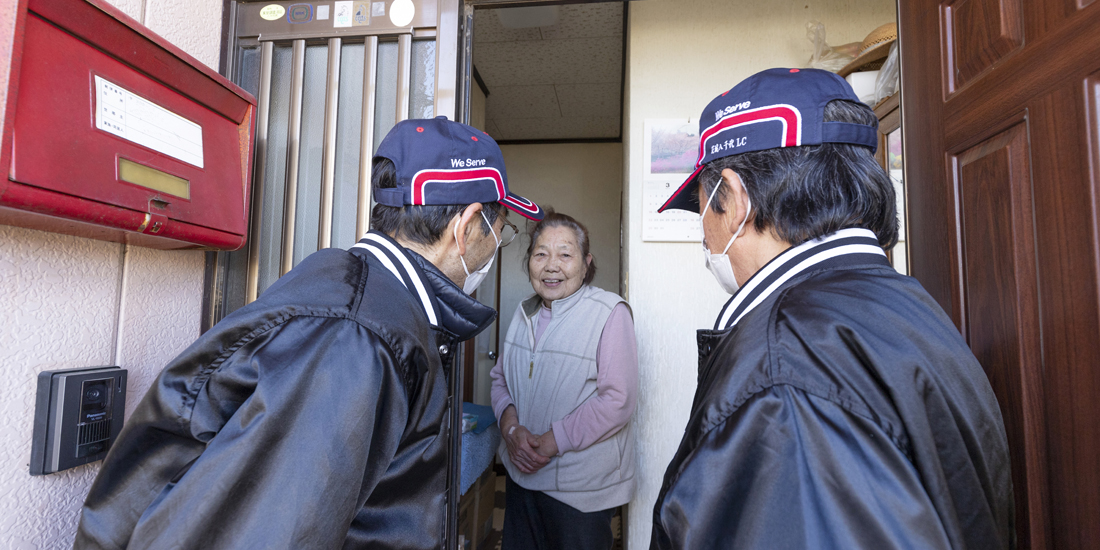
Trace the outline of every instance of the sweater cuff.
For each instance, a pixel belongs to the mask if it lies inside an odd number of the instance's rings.
[[[513,402],[507,394],[497,399],[493,400],[492,407],[498,423],[500,421],[503,413],[508,407],[514,405]]]
[[[553,432],[558,451],[559,456],[567,452],[575,450],[575,447],[569,439],[563,425],[563,419],[552,423],[551,428]]]

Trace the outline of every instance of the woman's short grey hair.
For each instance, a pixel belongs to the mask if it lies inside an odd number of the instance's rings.
[[[584,262],[590,254],[590,242],[588,228],[569,215],[558,213],[551,208],[547,208],[544,218],[530,226],[528,230],[529,242],[523,261],[523,271],[530,276],[529,265],[530,259],[533,253],[537,240],[544,230],[554,227],[566,227],[574,231],[581,250],[581,261]],[[592,261],[586,265],[586,271],[582,285],[589,285],[596,275],[596,264],[594,256]]]
[[[889,176],[878,164],[869,148],[851,144],[828,143],[817,145],[769,149],[720,158],[708,163],[698,177],[706,196],[710,196],[724,169],[733,170],[744,182],[755,213],[754,226],[758,232],[771,231],[779,238],[794,246],[848,227],[867,228],[875,233],[881,246],[888,250],[897,243],[898,233],[895,191]],[[877,125],[877,119],[872,110],[863,104],[834,99],[824,109],[824,121]],[[728,186],[720,186],[710,207],[717,213],[723,213],[728,195]]]

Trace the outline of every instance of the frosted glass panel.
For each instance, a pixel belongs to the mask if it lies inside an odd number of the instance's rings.
[[[336,142],[333,221],[331,240],[332,247],[349,248],[359,239],[356,233],[358,189],[359,153],[361,138],[365,44],[348,44],[342,46],[341,55],[339,101]]]
[[[434,118],[435,69],[436,45],[435,40],[421,40],[412,42],[412,62],[410,110],[409,118]]]
[[[378,54],[377,89],[375,112],[374,152],[376,152],[381,141],[396,122],[398,47],[397,42],[379,42]]]
[[[259,85],[262,56],[260,47],[250,47],[241,49],[238,73],[237,84],[257,98],[259,94]]]
[[[299,155],[299,169],[297,189],[293,264],[296,265],[307,256],[317,250],[319,227],[321,182],[323,170],[323,152],[325,101],[327,77],[328,45],[316,45],[306,47],[303,86],[302,110]]]
[[[292,47],[276,45],[273,52],[271,94],[266,159],[263,186],[264,186],[259,254],[259,289],[261,293],[278,279],[281,250],[286,168],[292,57]]]
[[[257,204],[254,215],[259,216],[259,234],[249,235],[258,248],[258,288],[261,293],[279,279],[284,231],[283,214],[288,200],[294,200],[295,212],[292,265],[296,265],[317,249],[322,178],[324,167],[324,126],[328,55],[328,44],[308,44],[305,51],[296,196],[286,198],[287,165],[293,50],[289,42],[273,46],[267,138],[263,165],[255,168],[263,173],[263,181],[256,181],[257,192],[262,191],[262,204]],[[334,166],[333,209],[331,242],[333,247],[348,248],[358,240],[357,223],[361,163],[372,159],[360,159],[362,126],[366,117],[363,110],[365,43],[342,43],[340,50],[338,104]],[[381,38],[378,44],[376,75],[373,153],[396,122],[398,74],[398,42],[390,36]],[[413,40],[411,44],[409,118],[430,118],[434,116],[436,44],[434,40]],[[219,254],[218,272],[224,275],[218,301],[223,307],[222,316],[244,305],[248,257],[245,251]],[[262,48],[252,43],[237,50],[236,82],[253,95],[259,96]]]

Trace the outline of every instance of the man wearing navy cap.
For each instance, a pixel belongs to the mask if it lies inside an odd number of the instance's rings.
[[[885,254],[898,240],[893,184],[872,157],[877,144],[877,118],[836,74],[810,69],[771,69],[754,75],[712,101],[701,115],[698,168],[662,207],[702,213],[704,263],[731,297],[711,329],[699,331],[699,383],[683,439],[668,469],[654,509],[652,548],[1008,548],[1015,547],[1013,495],[1006,437],[1001,414],[986,375],[948,317],[916,281],[893,270]]]
[[[373,161],[372,185],[375,201],[370,230],[351,250],[326,249],[309,256],[251,303],[226,317],[179,356],[161,374],[127,422],[87,496],[75,544],[76,548],[395,548],[433,550],[457,545],[448,539],[447,500],[458,498],[454,481],[448,489],[448,462],[451,456],[449,384],[458,342],[472,338],[492,323],[496,312],[469,296],[488,271],[497,250],[515,236],[515,227],[505,219],[506,209],[533,220],[543,217],[538,205],[509,192],[501,151],[490,137],[474,128],[442,119],[401,121],[383,140]]]

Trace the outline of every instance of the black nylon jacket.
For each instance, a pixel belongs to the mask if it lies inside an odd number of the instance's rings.
[[[496,312],[467,296],[424,258],[405,251],[430,288],[442,327],[430,326],[422,302],[368,252],[326,249],[313,254],[269,288],[257,301],[227,316],[167,366],[128,420],[102,466],[86,500],[76,538],[75,548],[327,549],[334,548],[435,549],[443,547],[449,432],[448,381],[457,342],[473,337],[491,323]]]
[[[836,257],[790,279],[727,330],[699,330],[699,383],[683,439],[668,469],[655,506],[651,548],[801,549],[806,548],[871,549],[1006,548],[1015,547],[1013,498],[1006,437],[1001,414],[986,375],[947,316],[914,279],[897,274],[884,258],[865,255]]]

